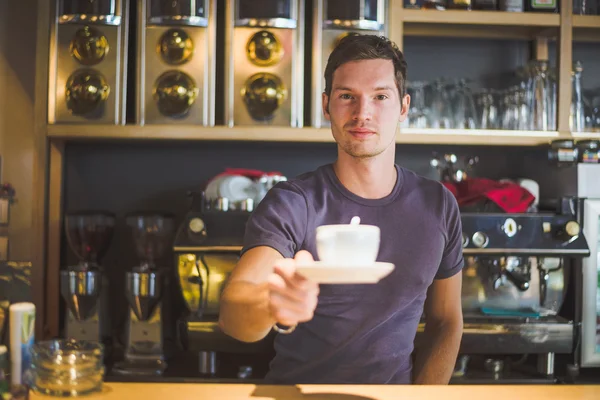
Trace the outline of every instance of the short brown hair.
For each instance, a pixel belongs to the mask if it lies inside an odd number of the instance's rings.
[[[396,84],[401,98],[404,97],[407,66],[404,56],[395,43],[386,38],[387,37],[372,35],[350,34],[342,38],[329,56],[328,62],[324,72],[325,82],[325,94],[329,97],[331,94],[333,77],[335,70],[345,63],[352,61],[364,60],[381,59],[392,60],[394,67]]]

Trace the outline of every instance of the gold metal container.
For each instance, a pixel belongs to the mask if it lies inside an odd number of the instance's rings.
[[[140,125],[175,123],[206,126],[214,126],[215,103],[216,19],[216,0],[145,0],[138,3],[138,65],[137,80],[138,84],[137,107],[137,121]]]
[[[227,126],[251,125],[262,125],[303,127],[304,49],[304,15],[302,2],[295,0],[228,0],[226,4],[225,122]]]
[[[125,124],[125,117],[127,46],[127,36],[128,24],[127,13],[129,0],[57,0],[53,3],[55,12],[52,23],[49,66],[48,123],[74,123]]]
[[[324,116],[322,109],[322,94],[325,88],[324,74],[328,59],[332,51],[342,38],[351,34],[364,34],[387,35],[387,24],[385,18],[388,5],[386,0],[360,0],[352,3],[346,0],[313,0],[313,41],[312,45],[311,124],[314,128],[329,127],[330,123]]]

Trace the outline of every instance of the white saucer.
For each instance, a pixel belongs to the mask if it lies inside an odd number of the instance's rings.
[[[313,264],[306,266],[298,266],[296,270],[298,274],[303,276],[308,279],[321,284],[371,284],[376,283],[391,273],[394,268],[394,264],[383,262],[377,262],[372,265],[358,266],[347,266],[329,265],[318,261]]]

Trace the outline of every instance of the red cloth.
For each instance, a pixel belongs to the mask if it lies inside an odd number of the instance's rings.
[[[216,177],[226,175],[239,175],[247,177],[253,179],[259,178],[263,176],[282,175],[280,172],[276,171],[267,172],[259,170],[248,169],[240,168],[226,168],[225,171],[217,175]]]
[[[444,185],[453,193],[457,200],[459,206],[466,206],[486,200],[490,200],[496,204],[504,211],[508,213],[520,213],[525,212],[535,199],[533,195],[526,189],[515,183],[503,182],[499,182],[483,178],[470,178],[460,182],[443,182]]]

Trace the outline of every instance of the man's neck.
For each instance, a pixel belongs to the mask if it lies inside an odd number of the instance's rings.
[[[334,170],[340,182],[351,192],[362,198],[373,199],[377,199],[385,197],[393,191],[397,178],[397,173],[394,163],[394,151],[386,151],[378,156],[366,159],[358,159],[353,157],[342,151],[339,151],[338,158],[333,165]]]

